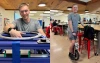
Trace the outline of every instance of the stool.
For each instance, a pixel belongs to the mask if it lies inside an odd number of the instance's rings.
[[[81,44],[83,33],[84,32],[78,32],[77,34],[79,41],[78,40],[79,44],[79,52],[80,50]]]
[[[87,48],[88,54],[88,60],[90,57],[90,50],[91,42],[93,42],[93,46],[94,52],[95,54],[95,49],[94,40],[91,40],[87,38],[83,38],[82,44],[80,45],[82,45],[82,49],[80,50],[83,50],[83,46],[85,45],[84,41],[87,41],[87,46],[86,44]]]
[[[46,27],[46,34],[47,38],[50,38],[50,26]]]
[[[57,27],[57,30],[61,36],[63,33],[63,31],[61,27]]]

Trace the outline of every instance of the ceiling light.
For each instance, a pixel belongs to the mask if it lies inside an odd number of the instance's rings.
[[[85,10],[86,13],[90,11],[89,10]]]
[[[46,4],[45,3],[41,3],[37,6],[42,7],[46,6]]]
[[[81,14],[79,15],[83,15],[85,14]]]
[[[52,12],[58,12],[58,10],[49,10]]]
[[[50,13],[50,11],[46,11],[43,13]]]
[[[89,13],[84,13],[87,14],[91,14]]]
[[[50,16],[50,14],[40,14],[40,16]]]
[[[72,7],[67,7],[67,10],[72,10]]]
[[[59,16],[63,14],[64,13],[59,13],[57,14],[53,16]]]
[[[37,13],[37,11],[30,11],[30,13]]]
[[[92,0],[81,0],[79,1],[86,2],[86,3]]]

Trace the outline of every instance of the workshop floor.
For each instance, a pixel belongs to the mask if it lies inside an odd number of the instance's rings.
[[[74,61],[70,60],[68,55],[70,42],[69,41],[67,36],[54,35],[51,31],[51,33],[50,37],[52,38],[50,38],[51,44],[51,49],[50,47],[51,51],[50,49],[51,53],[51,58],[50,56],[51,60],[50,58],[50,63],[100,63],[100,55],[98,56],[94,56],[94,54],[95,53],[91,52],[90,57],[90,59],[88,59],[87,54],[86,50],[85,52],[84,50],[82,54],[80,54],[80,59],[78,61]]]

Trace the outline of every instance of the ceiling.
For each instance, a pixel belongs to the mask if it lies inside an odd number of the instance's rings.
[[[68,12],[67,7],[71,7],[73,4],[77,3],[79,7],[79,13],[84,13],[84,10],[87,9],[91,12],[96,11],[100,11],[99,7],[100,9],[100,0],[92,0],[86,3],[87,2],[83,2],[79,0],[0,0],[0,6],[4,8],[6,10],[17,10],[20,3],[28,3],[30,8],[30,10],[45,11],[43,10],[49,11],[51,9],[61,10],[65,12],[63,13],[68,13],[69,11]],[[44,3],[47,5],[44,7],[39,7],[38,4],[40,3]]]

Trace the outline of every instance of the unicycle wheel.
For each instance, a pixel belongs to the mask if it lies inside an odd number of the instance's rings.
[[[75,50],[75,60],[78,60],[80,56],[78,50]]]

